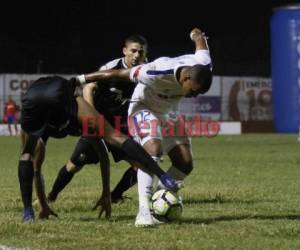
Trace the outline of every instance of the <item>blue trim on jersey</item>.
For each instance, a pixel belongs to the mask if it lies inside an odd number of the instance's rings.
[[[135,117],[134,115],[133,119],[137,134],[140,134],[141,131],[139,125],[136,115]]]
[[[149,70],[145,72],[149,75],[165,75],[174,74],[174,70],[172,69],[168,69],[170,70]]]

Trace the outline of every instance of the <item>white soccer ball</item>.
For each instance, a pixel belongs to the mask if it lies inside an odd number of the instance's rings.
[[[152,214],[154,217],[160,221],[172,221],[180,219],[181,215],[182,215],[183,207],[182,199],[179,195],[174,192],[165,189],[161,189],[161,190],[156,191],[151,198],[151,203],[150,201],[151,206]]]

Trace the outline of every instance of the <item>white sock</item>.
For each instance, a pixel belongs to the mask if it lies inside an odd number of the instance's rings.
[[[167,171],[167,173],[171,175],[175,180],[180,181],[184,180],[185,179],[187,175],[179,170],[179,169],[173,166],[171,166]],[[159,181],[157,187],[157,189],[162,189],[166,187],[160,182],[162,181]]]
[[[137,174],[138,186],[138,190],[139,204],[139,208],[143,208],[150,209],[149,205],[149,201],[153,193],[153,188],[154,180],[153,175],[146,172],[140,169],[139,168]],[[157,162],[159,162],[159,158],[157,157],[151,157]]]

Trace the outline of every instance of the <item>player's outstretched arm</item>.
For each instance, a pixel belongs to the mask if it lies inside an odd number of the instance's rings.
[[[97,84],[94,82],[90,83],[89,83],[84,86],[83,91],[83,98],[92,106],[94,106],[94,100],[93,95],[94,91],[97,87]]]
[[[39,140],[36,147],[34,154],[33,160],[34,168],[34,182],[37,195],[41,208],[41,213],[40,211],[39,217],[42,219],[48,219],[50,215],[56,216],[57,218],[57,214],[50,209],[47,202],[45,193],[44,182],[43,176],[41,172],[41,167],[44,160],[45,152],[45,147],[44,143],[40,140]]]
[[[108,70],[98,71],[88,74],[81,75],[77,77],[77,80],[83,85],[87,83],[95,82],[99,81],[103,82],[112,80],[129,81],[130,79],[130,69],[110,69],[112,70]]]
[[[208,44],[207,43],[207,39],[205,35],[200,29],[196,28],[194,28],[190,33],[190,37],[192,41],[194,41],[196,49],[196,51],[199,50],[209,50]]]
[[[98,206],[100,210],[99,213],[99,218],[101,217],[104,212],[107,219],[111,216],[111,205],[110,184],[110,163],[109,158],[106,147],[103,141],[98,139],[94,140],[93,138],[89,138],[90,142],[93,143],[94,148],[98,154],[100,162],[101,175],[102,179],[102,194],[100,198],[96,204],[93,209],[96,209]]]

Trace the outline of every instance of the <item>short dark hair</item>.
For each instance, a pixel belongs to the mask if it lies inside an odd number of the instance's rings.
[[[129,36],[125,39],[124,44],[126,47],[128,43],[138,43],[145,46],[146,47],[148,47],[148,43],[145,37],[139,34],[134,34]]]
[[[202,65],[198,64],[193,66],[190,68],[190,76],[193,81],[199,84],[201,84],[201,89],[200,93],[203,94],[207,92],[209,90],[212,83],[212,73],[210,64],[206,65]]]

